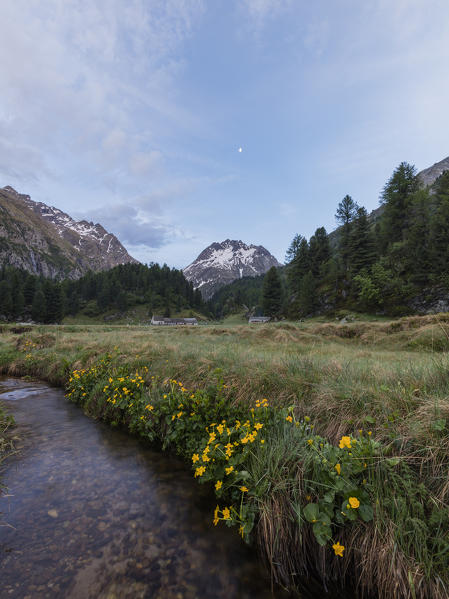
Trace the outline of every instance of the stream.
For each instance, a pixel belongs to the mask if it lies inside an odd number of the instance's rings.
[[[213,599],[282,598],[290,596],[278,588],[272,592],[268,573],[258,561],[255,550],[248,547],[240,540],[237,529],[211,525],[216,501],[209,487],[196,483],[186,463],[147,447],[129,435],[86,417],[79,408],[65,400],[63,392],[40,383],[4,378],[0,380],[0,399],[16,420],[20,451],[5,463],[1,481],[9,490],[0,496],[0,598],[41,599],[57,598],[80,599]]]

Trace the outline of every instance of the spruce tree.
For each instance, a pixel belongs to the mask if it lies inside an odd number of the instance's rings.
[[[285,264],[290,264],[297,254],[301,243],[304,238],[300,235],[296,234],[287,250],[285,258]]]
[[[265,316],[275,317],[279,315],[282,307],[282,291],[281,282],[276,267],[272,266],[265,275],[263,284],[262,297],[262,305]]]
[[[0,317],[2,316],[8,319],[12,318],[13,314],[13,301],[10,284],[5,278],[4,280],[0,281]]]
[[[435,275],[439,277],[449,271],[449,171],[445,171],[437,180],[433,186],[434,195],[433,200],[433,213],[430,226],[430,255],[432,263],[432,269]]]
[[[32,319],[37,322],[46,322],[46,300],[45,295],[41,288],[37,286],[33,300],[32,307]]]
[[[302,279],[299,294],[299,301],[300,313],[305,316],[309,315],[313,313],[316,307],[316,282],[311,271],[309,271]]]
[[[351,196],[346,195],[338,205],[335,217],[337,221],[341,226],[339,231],[338,248],[342,266],[343,276],[346,277],[349,269],[351,249],[351,237],[352,223],[356,217],[359,207],[357,203],[353,200]]]
[[[368,219],[367,210],[363,207],[357,208],[357,215],[353,222],[352,229],[349,236],[348,245],[348,253],[351,275],[353,276],[359,273],[362,269],[370,267],[374,262],[376,258],[375,243]]]
[[[431,254],[432,246],[432,238],[430,234],[430,212],[431,198],[428,189],[422,189],[415,193],[411,202],[410,213],[410,223],[406,238],[405,257],[405,268],[411,283],[418,286],[422,286],[426,284],[432,271],[432,258]]]
[[[299,243],[296,244],[296,252],[292,260],[287,266],[287,277],[290,289],[293,294],[297,294],[299,291],[302,277],[311,269],[310,260],[309,245],[307,241],[304,237],[300,237]]]
[[[419,189],[419,180],[414,166],[403,161],[395,170],[383,189],[380,201],[384,206],[384,210],[381,221],[381,238],[382,246],[384,250],[392,243],[404,240],[409,224],[409,209],[413,194]]]
[[[309,254],[310,268],[313,275],[318,278],[318,277],[323,276],[325,270],[325,266],[330,257],[330,249],[328,237],[325,227],[319,227],[309,241]]]

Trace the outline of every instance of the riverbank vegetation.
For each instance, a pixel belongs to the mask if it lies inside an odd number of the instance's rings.
[[[15,449],[14,442],[15,438],[13,436],[12,430],[14,426],[14,419],[6,410],[0,402],[0,494],[5,489],[1,481],[1,473],[3,465],[7,458],[14,453]]]
[[[210,484],[217,496],[217,504],[211,507],[211,525],[233,524],[246,540],[256,542],[270,567],[275,581],[294,589],[299,575],[318,575],[323,582],[357,586],[359,593],[379,597],[447,598],[449,551],[449,404],[446,396],[449,380],[449,314],[382,322],[274,324],[252,328],[248,326],[173,328],[67,326],[22,328],[5,326],[0,335],[0,368],[3,373],[35,376],[66,387],[68,396],[92,415],[124,427],[185,457],[198,481]]]

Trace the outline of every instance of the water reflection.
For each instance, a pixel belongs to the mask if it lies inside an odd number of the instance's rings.
[[[0,497],[0,521],[9,525],[0,527],[0,597],[31,599],[61,597],[72,599],[126,599],[263,598],[273,597],[267,575],[258,564],[252,551],[240,542],[235,530],[211,526],[213,500],[207,488],[196,483],[183,463],[146,448],[127,435],[85,417],[79,408],[64,401],[62,392],[41,384],[8,379],[0,382],[0,398],[14,415],[23,441],[20,455],[9,460],[2,479],[9,489],[10,497]],[[276,590],[274,597],[287,597],[282,591]]]

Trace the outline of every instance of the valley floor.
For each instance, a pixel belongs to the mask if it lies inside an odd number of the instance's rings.
[[[377,322],[331,323],[276,323],[264,325],[202,326],[187,328],[137,326],[75,325],[18,327],[3,325],[0,336],[0,372],[12,375],[37,377],[66,387],[73,371],[94,368],[105,355],[112,355],[110,369],[126,364],[131,372],[150,368],[145,378],[148,387],[156,381],[181,380],[184,388],[209,392],[222,380],[220,392],[234,409],[251,411],[263,398],[282,413],[284,424],[265,439],[277,472],[263,498],[258,495],[256,536],[277,580],[287,586],[294,586],[291,572],[302,562],[303,570],[314,569],[313,560],[304,557],[305,548],[310,551],[324,580],[354,572],[362,589],[381,597],[447,597],[449,592],[449,482],[448,452],[449,448],[449,314]],[[308,427],[309,445],[322,443],[328,459],[346,439],[373,442],[373,467],[367,488],[374,510],[374,520],[357,521],[351,529],[336,524],[339,534],[334,557],[329,562],[324,547],[319,546],[304,521],[316,522],[305,515],[304,476],[320,478],[317,464],[299,452],[294,465],[289,454],[290,432],[284,432],[285,421],[294,423],[304,432],[307,421],[313,423],[313,431]],[[342,561],[336,558],[341,540],[348,548]],[[301,532],[291,527],[297,518]],[[100,385],[91,392],[101,394]],[[104,417],[104,410],[95,414]]]

